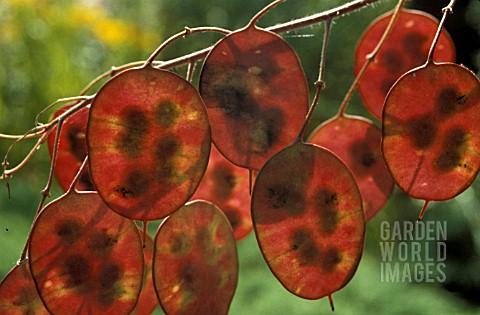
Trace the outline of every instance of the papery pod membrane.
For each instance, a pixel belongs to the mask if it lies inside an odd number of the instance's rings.
[[[5,277],[0,284],[0,314],[5,315],[21,315],[25,314],[46,315],[50,314],[44,306],[42,301],[39,296],[31,275],[27,259],[16,265]]]
[[[368,67],[358,84],[359,93],[366,107],[372,115],[381,120],[384,101],[388,91],[399,77],[407,71],[424,64],[439,23],[436,18],[422,11],[406,9],[401,9],[393,27],[374,60]],[[372,52],[377,45],[390,21],[393,11],[390,11],[373,21],[362,36],[356,48],[354,72],[356,76],[366,61],[366,56]],[[434,60],[440,62],[455,61],[455,48],[454,43],[447,31],[443,28],[434,54]]]
[[[306,299],[318,299],[330,295],[345,286],[353,276],[358,266],[363,250],[365,231],[365,220],[360,192],[352,174],[342,161],[328,150],[311,144],[296,143],[281,151],[268,161],[257,176],[252,196],[252,216],[254,228],[261,251],[271,271],[289,292]]]
[[[129,314],[137,302],[143,279],[143,260],[142,243],[138,229],[134,222],[123,217],[110,210],[95,192],[79,193],[72,191],[49,204],[39,214],[32,228],[29,249],[30,268],[38,291],[47,309],[54,314]]]
[[[204,104],[195,88],[187,81],[174,73],[148,67],[131,69],[121,73],[105,84],[97,94],[91,105],[87,135],[91,176],[95,186],[103,200],[115,211],[124,216],[135,220],[148,221],[163,218],[183,205],[193,194],[205,171],[208,161],[211,140],[209,122]]]
[[[392,88],[386,98],[383,116],[383,135],[382,150],[387,165],[395,181],[401,189],[412,197],[425,200],[445,200],[454,197],[471,185],[478,173],[480,164],[480,81],[470,70],[462,66],[450,63],[430,64],[412,70],[402,76]]]
[[[296,138],[308,110],[309,100],[308,88],[305,75],[297,55],[288,43],[276,34],[253,26],[249,26],[241,30],[231,33],[216,44],[206,58],[200,77],[199,90],[205,102],[212,125],[212,139],[219,151],[229,160],[236,165],[253,170],[259,170],[268,158],[292,142]]]
[[[60,135],[54,173],[57,180],[61,188],[65,191],[69,189],[72,182],[79,170],[82,163],[87,155],[86,128],[88,120],[89,108],[82,108],[64,121]],[[79,191],[93,191],[95,189],[91,180],[88,166],[82,172],[76,187]],[[48,145],[50,156],[52,157],[55,144],[57,125],[48,136]],[[61,108],[54,113],[53,119],[59,116],[73,106],[71,104]]]
[[[154,255],[153,268],[154,282],[159,301],[166,314],[227,314],[231,302],[236,288],[238,276],[238,262],[236,245],[232,229],[225,215],[213,204],[203,201],[195,201],[184,206],[167,218],[158,229],[154,244]]]
[[[218,206],[227,217],[233,229],[235,238],[237,241],[247,236],[252,231],[252,224],[250,208],[251,199],[250,196],[249,171],[233,164],[223,157],[213,145],[212,147],[209,162],[204,176],[199,186],[191,199],[201,199],[209,201]]]
[[[152,265],[153,257],[153,240],[151,236],[146,232],[143,251],[144,255],[144,272],[143,283],[139,298],[137,303],[134,309],[131,313],[133,315],[145,315],[152,314],[155,309],[159,304],[153,283]]]
[[[381,139],[382,133],[380,128],[376,126],[368,119],[362,117],[345,115],[343,116],[336,116],[317,127],[309,137],[308,142],[318,145],[330,150],[343,160],[352,172],[358,184],[362,197],[366,221],[371,220],[382,208],[392,193],[394,185],[394,182],[385,164],[381,150]]]

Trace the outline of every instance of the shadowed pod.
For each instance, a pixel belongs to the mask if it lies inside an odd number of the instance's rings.
[[[389,90],[398,78],[407,71],[425,63],[432,39],[438,27],[438,20],[432,16],[422,11],[406,9],[402,8],[392,30],[379,51],[373,63],[371,63],[358,83],[358,90],[365,106],[373,116],[380,120],[382,119],[382,110],[385,98]],[[354,71],[356,76],[365,62],[367,55],[371,53],[377,44],[385,30],[393,13],[389,12],[375,19],[363,34],[356,46]],[[443,29],[434,57],[435,61],[447,61],[454,62],[456,53],[454,43],[447,31]]]
[[[86,130],[88,119],[89,109],[85,107],[66,119],[62,126],[56,160],[55,171],[55,176],[60,186],[64,191],[68,190],[79,169],[87,154]],[[81,173],[76,189],[83,191],[91,191],[95,189],[91,180],[88,165]],[[55,126],[53,131],[48,138],[48,145],[50,157],[52,157],[55,144],[56,130],[57,126]],[[70,104],[58,109],[51,118],[54,119],[70,108],[74,104]]]
[[[392,193],[394,186],[393,180],[385,164],[381,151],[381,129],[377,127],[369,120],[358,116],[338,115],[327,121],[326,121],[316,128],[308,138],[307,142],[319,145],[330,150],[343,160],[350,169],[354,175],[362,195],[363,207],[367,222],[373,218],[382,208]]]
[[[296,53],[284,39],[274,33],[261,29],[250,23],[247,27],[232,33],[221,40],[214,46],[205,60],[200,77],[199,90],[205,102],[212,125],[212,139],[219,151],[234,164],[252,170],[259,170],[267,159],[294,140],[302,124],[308,110],[308,89],[305,75]]]
[[[247,236],[252,231],[252,225],[250,209],[250,205],[251,201],[249,183],[249,174],[248,170],[239,167],[226,160],[213,145],[212,147],[208,166],[204,176],[199,186],[191,199],[201,199],[209,201],[218,206],[227,217],[233,229],[235,238],[237,241]]]

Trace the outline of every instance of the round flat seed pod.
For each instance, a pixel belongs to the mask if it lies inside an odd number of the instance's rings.
[[[315,129],[309,137],[308,142],[319,145],[330,150],[343,160],[352,172],[358,184],[362,197],[366,221],[371,220],[382,208],[390,196],[393,190],[394,182],[386,166],[381,153],[381,138],[382,134],[381,129],[374,125],[370,120],[357,116],[337,116],[325,122]]]
[[[318,299],[336,292],[349,282],[357,269],[363,249],[365,230],[365,221],[360,193],[353,175],[341,160],[328,150],[311,144],[296,143],[281,151],[267,162],[257,176],[252,196],[252,217],[254,228],[261,251],[270,269],[287,290],[300,297],[308,299]]]
[[[87,155],[86,130],[89,108],[83,108],[65,120],[62,127],[59,141],[54,174],[60,186],[64,191],[68,190],[82,163]],[[76,187],[80,191],[91,191],[95,189],[91,180],[88,166],[83,170]],[[57,127],[55,127],[48,137],[48,146],[51,157],[53,154]],[[53,118],[57,117],[73,106],[68,105],[56,111]]]
[[[39,296],[32,278],[27,260],[24,260],[15,266],[5,277],[0,284],[0,314],[5,315],[22,315],[26,314],[45,315],[50,314],[44,306],[42,301]]]
[[[38,216],[32,229],[29,247],[30,268],[38,291],[47,309],[53,314],[129,314],[137,302],[143,279],[143,260],[142,243],[138,229],[134,222],[123,217],[110,210],[95,192],[79,193],[72,191],[49,204]]]
[[[191,200],[203,199],[211,202],[218,206],[227,217],[233,229],[235,238],[237,241],[247,236],[252,231],[252,224],[250,208],[251,200],[250,193],[249,174],[248,170],[239,167],[233,164],[223,157],[213,145],[212,147],[208,167],[202,180]]]
[[[429,14],[416,10],[402,9],[399,14],[392,30],[385,41],[374,60],[369,66],[358,83],[358,89],[361,97],[366,107],[372,115],[381,120],[384,101],[387,93],[396,80],[407,71],[425,63],[430,46],[438,27],[438,20]],[[366,60],[366,56],[374,50],[388,25],[393,13],[393,10],[381,16],[371,23],[362,36],[357,46],[355,56],[355,76],[359,72]],[[447,31],[443,28],[434,55],[434,61],[455,61],[455,47],[453,41]]]
[[[258,171],[272,155],[293,142],[299,131],[308,110],[309,100],[308,88],[306,78],[297,55],[288,43],[275,34],[252,25],[239,31],[231,33],[216,44],[205,60],[200,78],[199,89],[207,108],[212,127],[212,138],[219,151],[229,160],[238,166]]]
[[[91,176],[95,186],[103,200],[115,211],[128,218],[143,221],[157,220],[166,216],[182,206],[193,194],[205,171],[208,162],[211,140],[209,122],[204,104],[195,88],[188,82],[176,74],[148,66],[144,68],[131,69],[121,73],[107,82],[97,94],[91,105],[87,135]]]
[[[152,267],[153,255],[153,241],[152,237],[148,234],[146,234],[143,251],[144,255],[144,275],[143,284],[139,298],[137,303],[134,309],[131,313],[133,315],[147,315],[152,314],[156,307],[159,305],[155,290],[153,283]]]
[[[452,198],[470,186],[478,174],[480,163],[480,83],[478,78],[465,67],[449,63],[439,64],[429,63],[428,65],[411,70],[399,79],[387,96],[383,116],[383,137],[382,148],[385,161],[395,181],[401,189],[414,198],[426,200],[444,200]]]
[[[186,205],[167,218],[158,229],[154,244],[154,256],[153,267],[154,283],[160,304],[166,314],[227,314],[236,288],[238,275],[238,260],[235,239],[230,225],[225,215],[213,204],[203,201],[195,201]]]

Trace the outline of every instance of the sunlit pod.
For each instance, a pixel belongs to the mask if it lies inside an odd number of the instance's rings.
[[[87,134],[90,172],[94,184],[103,200],[115,211],[128,218],[143,221],[156,220],[164,217],[176,210],[189,200],[199,183],[206,169],[211,144],[210,127],[205,106],[197,91],[188,81],[169,71],[155,69],[148,67],[128,70],[111,79],[97,94],[91,106]]]

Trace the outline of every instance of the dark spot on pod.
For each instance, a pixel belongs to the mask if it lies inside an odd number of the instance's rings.
[[[269,108],[264,111],[258,115],[258,118],[254,126],[251,131],[251,137],[255,145],[255,149],[259,151],[265,151],[269,149],[278,139],[278,137],[282,129],[284,122],[284,116],[281,110],[277,108]]]
[[[463,130],[459,128],[452,128],[447,134],[443,146],[444,151],[440,154],[436,161],[435,165],[437,170],[441,172],[448,172],[454,169],[455,167],[462,166],[460,162],[461,162],[464,144],[466,143],[467,133]]]
[[[124,198],[136,198],[144,194],[148,191],[150,185],[150,181],[147,176],[143,172],[137,171],[133,171],[127,175],[124,185],[120,187],[117,187],[113,190]]]
[[[191,262],[187,262],[180,270],[180,274],[179,275],[182,287],[186,290],[191,292],[196,290],[198,286],[199,278],[197,274],[197,270],[196,270]]]
[[[232,119],[241,119],[255,116],[258,107],[248,93],[248,89],[243,81],[232,77],[232,75],[228,75],[226,81],[219,85],[216,85],[213,89],[213,94],[214,98],[218,99],[220,108],[222,108],[227,116]]]
[[[379,60],[382,65],[390,74],[399,75],[403,73],[404,72],[405,64],[400,53],[398,51],[394,50],[388,50],[384,52],[382,52],[379,56]]]
[[[352,144],[349,149],[349,153],[352,158],[359,164],[366,168],[368,168],[372,166],[376,161],[375,155],[374,154],[371,150],[369,146],[368,142],[360,140],[353,143]]]
[[[237,211],[233,209],[225,208],[221,208],[228,219],[233,229],[240,225],[241,221],[241,217]]]
[[[64,266],[65,270],[65,273],[68,278],[67,283],[68,287],[76,288],[80,290],[87,289],[91,279],[91,268],[90,263],[88,259],[81,255],[72,255],[66,258]]]
[[[170,250],[172,253],[184,255],[190,252],[191,250],[191,244],[189,239],[186,235],[180,234],[176,234],[173,238],[173,240],[170,247]]]
[[[94,191],[95,189],[95,188],[92,181],[90,176],[90,172],[84,169],[80,175],[79,182],[80,183],[82,184],[85,190],[90,191]]]
[[[117,243],[118,242],[117,238],[110,235],[105,231],[99,231],[93,233],[89,241],[88,246],[89,250],[96,256],[104,256],[109,254]]]
[[[429,38],[424,35],[418,32],[414,31],[405,35],[403,40],[402,43],[403,47],[403,51],[412,56],[422,55],[422,58],[426,57],[422,51],[422,47],[428,39]]]
[[[199,228],[196,232],[195,236],[197,245],[200,248],[204,249],[210,247],[211,242],[211,235],[205,226],[204,228]]]
[[[175,176],[175,168],[173,159],[175,155],[179,152],[180,148],[178,141],[174,137],[170,135],[165,135],[158,143],[156,149],[156,156],[158,163],[155,173],[156,178],[158,182],[166,182]]]
[[[235,177],[233,173],[233,167],[226,163],[222,163],[215,166],[212,171],[212,178],[214,182],[213,190],[213,194],[218,198],[223,200],[229,198],[232,192],[236,185]]]
[[[298,255],[299,261],[301,265],[313,265],[317,264],[320,260],[321,256],[320,251],[314,242],[312,232],[306,229],[298,229],[293,233],[291,241],[292,245],[291,249],[295,250]]]
[[[137,110],[130,110],[122,115],[121,122],[124,129],[122,134],[117,143],[117,147],[125,154],[129,157],[132,158],[138,157],[140,155],[143,145],[143,141],[145,136],[148,131],[149,127],[149,123],[147,118],[145,114],[141,111]]]
[[[82,130],[82,129],[76,126],[71,126],[68,130],[67,136],[70,144],[70,150],[73,154],[76,160],[79,161],[83,161],[85,158],[87,154],[87,146],[85,138],[85,134]]]
[[[452,115],[459,111],[460,106],[465,104],[466,99],[466,95],[459,95],[456,89],[452,87],[449,87],[444,89],[439,92],[436,99],[437,109],[439,113],[443,115],[448,116]]]
[[[179,144],[177,140],[172,136],[171,135],[167,135],[162,138],[158,143],[156,149],[156,156],[159,163],[165,163],[169,162],[172,158],[179,150]]]
[[[395,78],[391,78],[389,79],[385,79],[380,86],[381,90],[383,94],[383,95],[387,95],[387,94],[396,81],[396,79]],[[381,112],[380,113],[381,115]]]
[[[411,121],[407,122],[408,134],[413,143],[415,147],[420,148],[426,148],[430,146],[433,142],[435,138],[436,134],[436,127],[429,116],[424,117],[414,118]]]
[[[34,289],[30,288],[22,288],[19,293],[15,298],[15,300],[11,303],[15,306],[21,306],[30,304],[33,301],[38,297],[37,293]],[[26,313],[29,314],[34,314],[33,312],[31,313]]]
[[[178,105],[173,102],[169,100],[164,100],[157,105],[155,112],[156,121],[163,127],[170,127],[174,125],[180,114],[180,109]]]
[[[102,305],[109,305],[113,303],[117,299],[120,294],[120,288],[115,284],[121,279],[122,273],[120,266],[116,263],[112,262],[108,263],[102,267],[99,274],[98,285],[98,302]]]
[[[338,210],[337,210],[339,202],[338,198],[339,198],[338,194],[327,189],[320,189],[315,196],[316,206],[319,208],[317,212],[319,217],[319,222],[320,228],[323,233],[329,234],[333,233],[336,229],[339,221],[338,214]]]
[[[82,228],[81,224],[77,221],[73,219],[67,219],[59,222],[55,227],[55,233],[65,245],[71,245],[78,241],[82,234]]]
[[[305,202],[304,198],[300,192],[298,192],[296,188],[285,183],[277,183],[267,188],[266,194],[268,201],[272,208],[277,209],[285,209],[290,215],[295,216],[302,215],[305,211]]]
[[[328,247],[326,250],[322,251],[322,254],[321,267],[324,272],[330,272],[334,270],[337,265],[341,262],[341,255],[338,249],[334,247]]]

